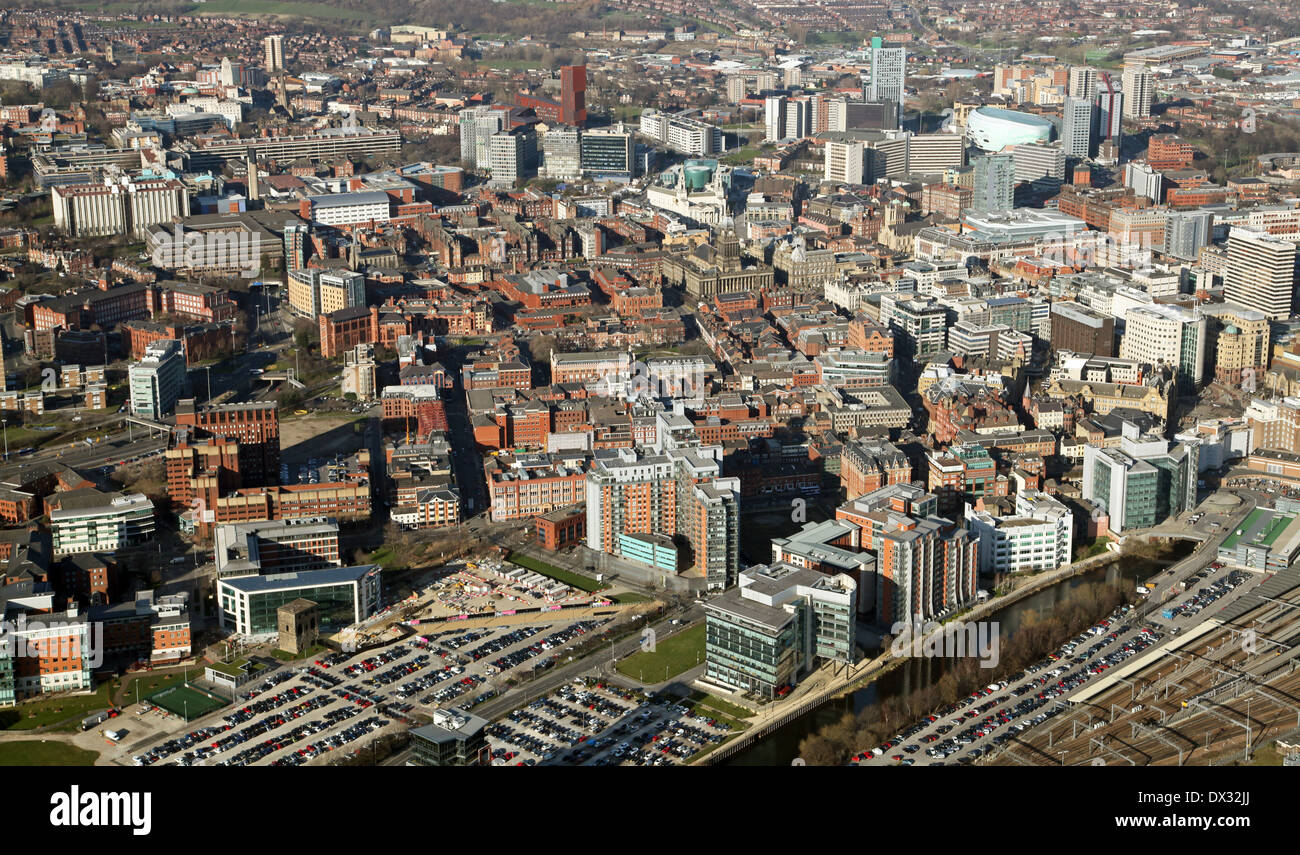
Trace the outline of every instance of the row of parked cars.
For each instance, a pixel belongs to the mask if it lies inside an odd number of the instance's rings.
[[[339,733],[308,745],[273,762],[271,766],[298,766],[317,756],[343,747],[389,724],[388,720],[376,716],[372,716],[350,727]]]
[[[1008,731],[993,738],[994,745],[1001,745],[1019,733],[1059,713],[1059,706],[1040,712],[1030,720],[1026,717],[1080,686],[1101,672],[1142,651],[1162,637],[1160,633],[1146,628],[1105,657],[1093,659],[1133,627],[1131,622],[1123,622],[1132,607],[1121,605],[1091,628],[1066,642],[1054,652],[1020,672],[973,692],[965,698],[921,719],[899,734],[868,752],[862,752],[854,758],[855,763],[881,756],[902,745],[901,752],[890,758],[903,765],[914,765],[912,756],[926,744],[925,754],[940,761],[965,750],[967,746],[1003,727]],[[905,742],[949,716],[959,713],[956,718],[937,727],[918,742],[903,746]],[[972,762],[991,748],[972,748],[959,762]],[[1004,694],[997,694],[1033,674],[1039,675]],[[1083,651],[1077,652],[1080,646],[1100,635],[1105,635]],[[1013,697],[1021,699],[1014,704],[1004,707]],[[1070,665],[1082,666],[1071,672]]]

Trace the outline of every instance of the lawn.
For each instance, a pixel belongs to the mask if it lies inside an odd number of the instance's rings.
[[[93,766],[99,753],[60,742],[32,740],[0,743],[0,767],[25,766]]]
[[[595,592],[608,586],[589,577],[567,571],[544,562],[525,555],[511,555],[509,561],[520,566],[569,585],[585,592]]]
[[[286,661],[295,661],[313,657],[326,649],[323,645],[316,644],[298,655],[290,652],[278,649],[272,650],[272,655],[278,659]]]
[[[704,661],[705,641],[705,625],[701,623],[658,642],[654,651],[641,651],[625,658],[616,665],[620,673],[643,682],[656,683],[664,681],[691,668]]]
[[[709,709],[738,720],[743,720],[755,714],[750,710],[717,697],[700,692],[695,692],[690,699],[692,703],[707,708],[701,712],[708,713]]]
[[[609,597],[614,603],[622,605],[649,602],[651,598],[635,592],[625,592]]]
[[[0,711],[0,727],[10,730],[28,730],[43,726],[62,725],[56,729],[63,731],[75,731],[79,729],[81,720],[93,713],[106,709],[110,706],[113,692],[117,685],[116,681],[104,681],[93,694],[60,696],[32,703],[26,703]]]

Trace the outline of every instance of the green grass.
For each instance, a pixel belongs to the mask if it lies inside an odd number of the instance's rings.
[[[716,711],[734,719],[741,720],[753,716],[753,712],[745,708],[715,696],[700,692],[691,695],[691,700],[697,702],[700,706]]]
[[[79,729],[81,720],[91,714],[110,707],[112,694],[117,685],[116,681],[104,681],[93,694],[62,696],[20,705],[0,711],[0,726],[9,730],[27,730],[58,725],[57,731],[75,731]]]
[[[278,15],[294,16],[307,18],[346,19],[357,19],[369,16],[377,20],[383,19],[384,15],[373,12],[363,13],[357,10],[342,9],[319,3],[305,2],[277,2],[277,0],[209,0],[205,3],[196,5],[194,13],[201,15],[245,15],[249,16]]]
[[[745,147],[740,149],[732,151],[722,158],[722,163],[735,164],[747,164],[751,162],[756,155],[760,153],[760,149],[753,147]]]
[[[0,767],[25,766],[93,766],[99,753],[60,742],[45,742],[33,740],[0,743]]]
[[[1096,538],[1089,542],[1076,544],[1075,549],[1074,560],[1079,561],[1099,555],[1104,554],[1107,550],[1107,544],[1109,541],[1105,538]]]
[[[186,716],[189,720],[193,720],[225,706],[228,702],[214,698],[192,687],[182,684],[165,688],[149,696],[148,700],[155,705],[177,716]]]
[[[642,651],[627,657],[618,663],[617,670],[626,676],[652,684],[659,683],[685,671],[704,661],[705,641],[705,625],[701,624],[671,636],[656,644],[654,652]]]
[[[291,653],[287,651],[276,649],[272,651],[272,655],[277,658],[286,661],[295,661],[308,658],[313,657],[326,649],[323,645],[318,644],[312,646],[302,653],[298,654]]]
[[[509,561],[520,566],[561,582],[588,593],[600,590],[607,586],[589,577],[567,571],[544,562],[525,555],[511,555]]]
[[[622,605],[649,602],[651,598],[635,592],[625,592],[609,597],[614,603]]]

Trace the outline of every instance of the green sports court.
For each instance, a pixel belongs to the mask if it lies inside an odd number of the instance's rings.
[[[191,685],[182,684],[164,688],[148,696],[147,700],[160,708],[178,716],[187,716],[191,721],[226,705],[230,702],[217,695],[203,691]]]

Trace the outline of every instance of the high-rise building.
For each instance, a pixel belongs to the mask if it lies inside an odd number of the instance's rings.
[[[765,124],[765,140],[770,142],[783,139],[785,135],[786,120],[785,116],[787,100],[787,96],[774,95],[766,97],[764,118]]]
[[[670,450],[663,453],[644,453],[628,449],[615,449],[611,453],[599,454],[587,476],[587,544],[593,550],[634,558],[669,572],[693,567],[704,575],[709,591],[720,591],[734,584],[739,565],[739,479],[721,477],[721,468],[713,449]]]
[[[1196,504],[1198,447],[1195,443],[1179,444],[1171,448],[1168,441],[1160,437],[1141,436],[1134,425],[1126,422],[1120,446],[1116,448],[1103,448],[1090,444],[1084,447],[1083,497],[1107,514],[1109,529],[1119,532],[1152,527]]]
[[[238,470],[243,486],[273,484],[278,482],[280,447],[277,406],[276,402],[251,402],[198,407],[192,398],[178,401],[176,405],[176,423],[178,427],[191,427],[212,435],[232,438],[238,441]]]
[[[1137,196],[1147,197],[1157,204],[1161,202],[1163,190],[1163,175],[1147,164],[1138,162],[1130,162],[1125,165],[1124,176],[1125,186],[1132,188]]]
[[[1180,388],[1188,391],[1200,384],[1203,375],[1206,347],[1206,320],[1198,312],[1170,304],[1155,303],[1131,308],[1125,313],[1125,328],[1120,347],[1120,357],[1151,365],[1168,365],[1175,369]]]
[[[471,168],[487,168],[491,137],[505,127],[507,119],[506,111],[489,105],[463,109],[459,115],[460,144],[461,148],[460,160],[463,166]]]
[[[578,179],[581,174],[581,142],[582,132],[576,128],[557,126],[548,129],[541,137],[541,161],[538,172],[541,177],[564,181]]]
[[[1213,236],[1213,215],[1212,211],[1192,210],[1190,211],[1170,211],[1166,218],[1164,248],[1166,254],[1184,261],[1195,261],[1199,256],[1200,249],[1208,244]]]
[[[587,66],[583,64],[562,66],[560,70],[561,90],[561,122],[580,127],[585,125],[588,117],[585,96],[587,85]]]
[[[1050,324],[1050,342],[1054,350],[1107,357],[1114,357],[1114,318],[1072,301],[1059,300],[1051,303]]]
[[[270,74],[284,69],[283,40],[283,35],[276,34],[267,36],[262,40],[263,54],[263,65],[266,72]]]
[[[974,159],[974,177],[972,211],[985,214],[1008,212],[1014,208],[1015,160],[1012,153],[984,154]]]
[[[531,126],[524,126],[508,131],[502,131],[495,134],[490,138],[489,155],[487,166],[491,174],[490,185],[496,187],[512,187],[518,182],[526,179],[535,173],[537,156],[537,137]]]
[[[898,109],[895,103],[888,101],[879,102],[842,98],[827,100],[827,131],[872,130],[893,130],[898,128]]]
[[[906,48],[886,48],[882,46],[882,40],[878,37],[872,37],[870,51],[871,65],[871,77],[867,89],[867,101],[889,100],[896,104],[900,115],[903,107],[905,95],[906,55]]]
[[[1297,304],[1296,286],[1297,245],[1295,241],[1280,239],[1261,231],[1234,226],[1230,230],[1228,240],[1228,261],[1224,293],[1226,300],[1261,312],[1271,320],[1282,320],[1291,316]]]
[[[1094,104],[1091,98],[1079,98],[1069,97],[1065,100],[1061,141],[1066,156],[1085,159],[1091,154],[1091,144],[1094,121]]]
[[[1072,66],[1069,71],[1067,94],[1068,98],[1091,100],[1094,96],[1099,82],[1099,77],[1097,69],[1089,66]]]
[[[307,262],[310,230],[310,225],[296,220],[286,222],[283,235],[285,267],[286,273],[291,273],[304,267]]]
[[[1015,166],[1014,180],[1018,183],[1036,181],[1043,178],[1051,178],[1063,182],[1065,177],[1066,161],[1066,153],[1059,142],[1053,143],[1040,141],[1015,145],[1012,150]]]
[[[864,143],[854,140],[841,140],[827,139],[824,148],[824,180],[829,181],[859,184],[864,183]]]
[[[1123,105],[1123,117],[1131,119],[1145,119],[1150,117],[1155,95],[1153,73],[1144,66],[1126,65],[1122,74],[1122,86],[1124,94]]]
[[[186,377],[186,361],[180,341],[173,339],[160,339],[148,345],[143,359],[131,365],[128,370],[131,413],[137,417],[158,421],[172,412],[183,391]]]
[[[580,139],[580,166],[582,173],[598,180],[629,180],[636,175],[635,145],[632,133],[613,129],[583,130]]]
[[[1111,140],[1118,146],[1122,141],[1122,121],[1124,101],[1124,93],[1115,86],[1109,74],[1103,74],[1097,86],[1096,95],[1096,130],[1095,137],[1099,144]]]

